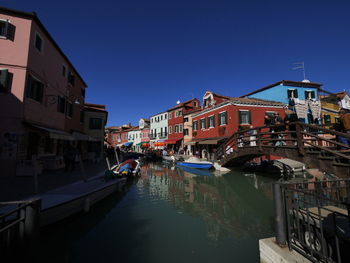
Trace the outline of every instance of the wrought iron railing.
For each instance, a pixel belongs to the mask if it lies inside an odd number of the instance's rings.
[[[276,240],[279,245],[287,245],[292,249],[298,252],[313,262],[350,262],[350,219],[349,215],[350,207],[350,178],[343,180],[332,180],[295,183],[276,183],[274,186],[274,197],[276,220]]]

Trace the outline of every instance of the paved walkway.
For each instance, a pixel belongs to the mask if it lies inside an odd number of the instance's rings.
[[[15,176],[3,178],[2,179],[0,175],[0,201],[11,201],[20,200],[28,197],[33,195],[35,190],[33,177],[23,177]],[[84,174],[79,164],[77,164],[74,171],[66,172],[62,169],[54,171],[44,171],[42,175],[38,175],[38,192],[43,193],[66,185],[71,184],[80,180],[84,179]],[[86,178],[90,178],[103,173],[107,169],[107,165],[105,161],[100,162],[102,163],[96,164],[84,162],[84,167]]]

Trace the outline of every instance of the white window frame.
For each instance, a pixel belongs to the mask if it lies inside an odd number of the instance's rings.
[[[206,126],[206,118],[201,118],[200,121],[200,130],[205,130],[206,128],[207,127],[202,128],[202,120],[204,120],[204,126]]]
[[[227,120],[228,115],[227,117],[227,111],[222,111],[220,113],[219,111],[220,121],[220,126],[224,126],[227,125],[228,121]],[[226,121],[224,125],[222,122],[222,118],[221,120],[222,116],[222,113],[225,113],[226,112]]]
[[[241,122],[238,124],[243,125],[248,125],[252,123],[249,122],[249,118],[248,117],[248,122]],[[242,111],[243,114],[243,112],[248,113],[247,117],[248,115],[249,117],[249,112],[251,111],[247,110],[239,110],[239,115]],[[242,117],[239,118],[242,119]]]
[[[172,119],[172,112],[170,112],[168,113],[169,117],[168,119]]]
[[[193,121],[193,131],[198,131],[198,127],[199,123],[198,120],[194,120],[196,121]],[[196,128],[194,124],[195,123],[197,124]]]
[[[178,125],[174,125],[174,133],[178,133],[179,129]]]
[[[183,124],[180,124],[179,127],[179,133],[182,133],[183,131]]]
[[[168,126],[168,130],[169,134],[172,134],[172,126]]]
[[[210,115],[209,117],[208,115],[209,121],[209,127],[207,128],[214,128],[215,127],[214,124],[214,117],[215,119],[214,115]],[[212,123],[211,121],[212,119]]]
[[[0,19],[0,22],[6,23],[6,31],[4,36],[0,35],[0,39],[8,39],[9,31],[9,26],[10,20],[6,19]]]

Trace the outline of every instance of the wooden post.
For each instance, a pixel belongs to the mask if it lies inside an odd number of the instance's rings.
[[[40,224],[40,219],[41,203],[41,199],[33,199],[31,204],[26,207],[24,229],[25,237],[30,239],[34,239],[38,233],[39,228]]]
[[[304,148],[303,137],[301,124],[297,123],[296,126],[297,145],[298,151],[300,155],[304,156],[305,152]]]
[[[262,152],[262,144],[261,137],[262,139],[261,132],[261,128],[259,128],[257,132],[257,136],[256,137],[258,141],[257,140],[258,145],[257,143],[259,151],[260,152]]]
[[[106,160],[108,168],[109,171],[110,169],[110,163],[108,157],[109,156],[106,156]]]
[[[116,148],[114,148],[115,156],[116,156],[116,160],[118,165],[120,164],[119,159],[118,152],[117,154]]]

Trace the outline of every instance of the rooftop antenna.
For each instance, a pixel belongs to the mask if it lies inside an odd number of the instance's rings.
[[[180,104],[180,100],[179,100],[175,103]]]
[[[311,82],[307,79],[306,80],[305,66],[304,62],[299,62],[295,63],[292,64],[298,65],[292,68],[294,70],[298,69],[302,69],[303,73],[303,78],[302,82],[307,82],[307,83]]]

